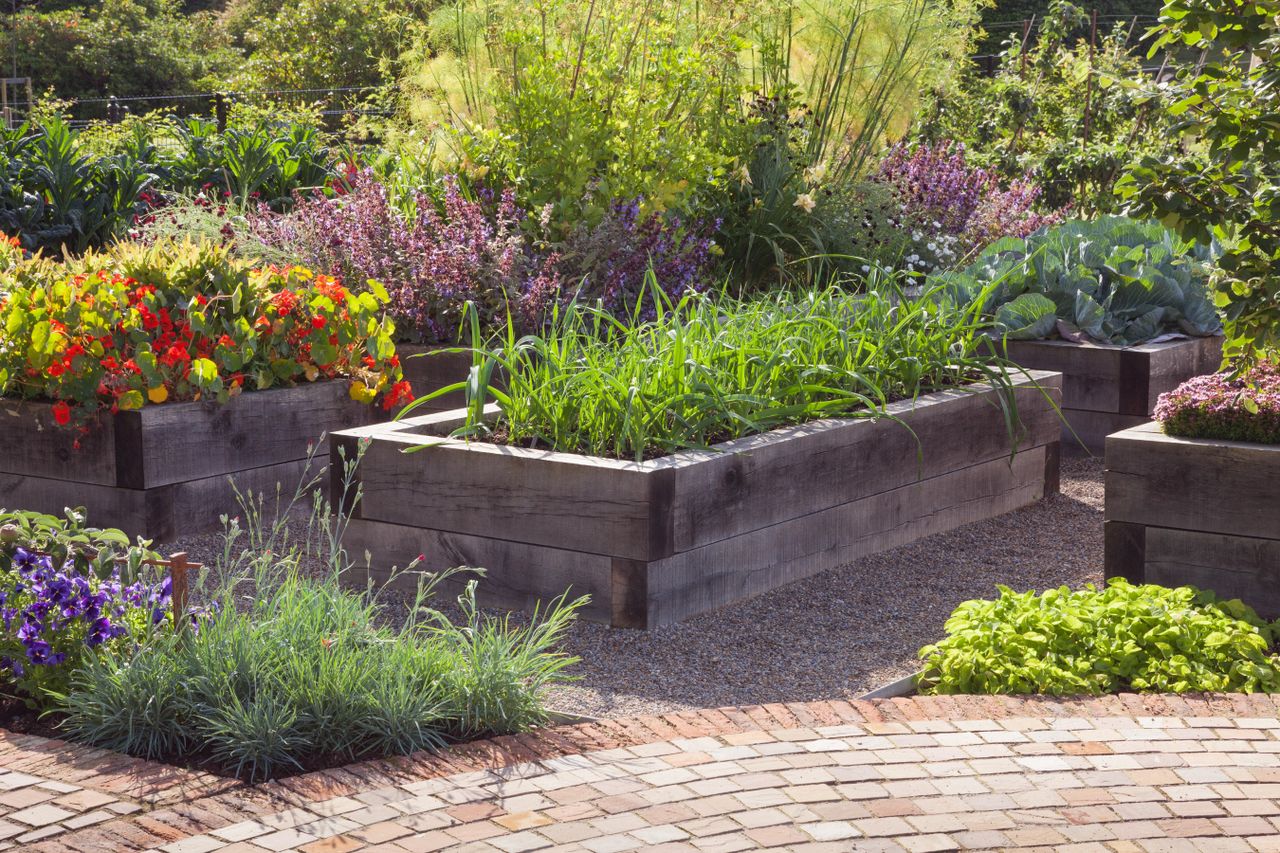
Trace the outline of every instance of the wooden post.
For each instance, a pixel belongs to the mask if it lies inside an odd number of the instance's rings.
[[[215,116],[218,132],[222,134],[226,130],[228,118],[228,109],[227,96],[221,92],[215,94],[214,104]]]
[[[1095,51],[1097,31],[1097,10],[1095,7],[1091,15],[1091,23],[1088,66],[1088,75],[1086,81],[1086,86],[1083,123],[1083,142],[1087,147],[1090,136],[1091,112],[1091,101],[1092,95]]]
[[[180,552],[170,556],[168,563],[172,583],[171,590],[173,625],[175,631],[181,630],[185,623],[188,593],[188,572],[189,566],[186,552]]]

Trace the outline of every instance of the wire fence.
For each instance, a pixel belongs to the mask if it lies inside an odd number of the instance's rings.
[[[1096,43],[1099,33],[1122,25],[1128,28],[1126,43],[1132,49],[1147,42],[1146,34],[1159,19],[1153,15],[1092,14],[1087,22],[1066,33],[1068,40],[1077,38]],[[1045,24],[1045,18],[1032,17],[1024,20],[987,22],[982,25],[989,35],[983,44],[990,44],[993,38],[999,38],[1006,43],[1012,40],[1021,53],[1027,53]],[[971,58],[982,74],[989,77],[995,76],[1004,52],[978,54]],[[1143,67],[1147,74],[1157,74],[1163,66],[1157,64]]]
[[[338,126],[346,120],[366,116],[390,116],[390,111],[374,102],[372,97],[387,91],[386,87],[369,86],[206,92],[132,96],[108,96],[73,99],[62,103],[72,126],[82,127],[94,122],[119,123],[130,116],[164,112],[183,117],[201,117],[216,120],[220,130],[224,130],[232,107],[238,103],[284,111],[304,108],[322,117],[327,125]],[[20,122],[28,116],[33,105],[24,90],[22,97],[8,102],[14,122]]]

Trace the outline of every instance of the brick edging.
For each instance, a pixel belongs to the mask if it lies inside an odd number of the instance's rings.
[[[850,724],[907,723],[924,720],[1091,717],[1280,717],[1280,695],[1248,694],[1119,695],[1096,697],[929,696],[868,700],[837,700],[730,707],[564,725],[457,745],[437,754],[428,753],[366,761],[253,786],[68,743],[0,731],[0,764],[9,753],[4,746],[24,738],[32,763],[24,765],[47,777],[117,792],[143,778],[156,789],[148,794],[156,808],[139,816],[125,817],[69,834],[32,848],[47,853],[84,853],[104,849],[149,849],[186,837],[311,802],[387,786],[587,752],[636,746],[665,740]],[[101,760],[109,765],[91,781]]]

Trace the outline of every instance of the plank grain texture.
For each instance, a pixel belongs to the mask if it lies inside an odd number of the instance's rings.
[[[1280,615],[1280,446],[1178,438],[1165,435],[1156,423],[1147,423],[1107,438],[1105,526],[1107,576],[1172,586],[1187,584],[1210,590],[1224,598],[1240,598],[1270,619]]]

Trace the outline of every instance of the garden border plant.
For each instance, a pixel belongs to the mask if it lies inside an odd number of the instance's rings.
[[[291,495],[276,492],[275,498],[239,492],[240,516],[225,521],[222,552],[191,590],[203,605],[183,630],[134,631],[113,646],[74,630],[63,630],[55,639],[66,658],[40,659],[43,689],[25,696],[39,709],[53,713],[54,735],[142,757],[200,767],[254,782],[312,769],[439,748],[450,742],[524,730],[549,719],[541,699],[545,686],[568,679],[564,669],[577,660],[555,649],[581,603],[563,595],[524,627],[476,611],[473,579],[464,586],[457,622],[430,607],[434,588],[445,575],[476,571],[456,568],[433,578],[418,576],[416,589],[399,623],[386,612],[387,603],[371,589],[347,589],[341,581],[350,564],[337,543],[346,520],[323,499],[310,467]],[[65,551],[87,546],[81,540],[111,544],[123,539],[119,531],[86,531],[75,516],[71,528],[46,525],[39,516],[23,516],[24,525],[6,530],[0,556],[15,548],[18,538],[34,534]],[[359,504],[358,486],[350,476],[359,463],[358,455],[340,465],[351,503]],[[0,648],[8,652],[11,638],[30,639],[6,623],[0,626]],[[294,523],[310,495],[313,510],[303,532]],[[70,586],[94,583],[68,564]],[[150,624],[153,608],[165,603],[153,595],[143,609]],[[18,566],[0,569],[0,586]],[[0,667],[0,688],[6,687],[6,664]]]

